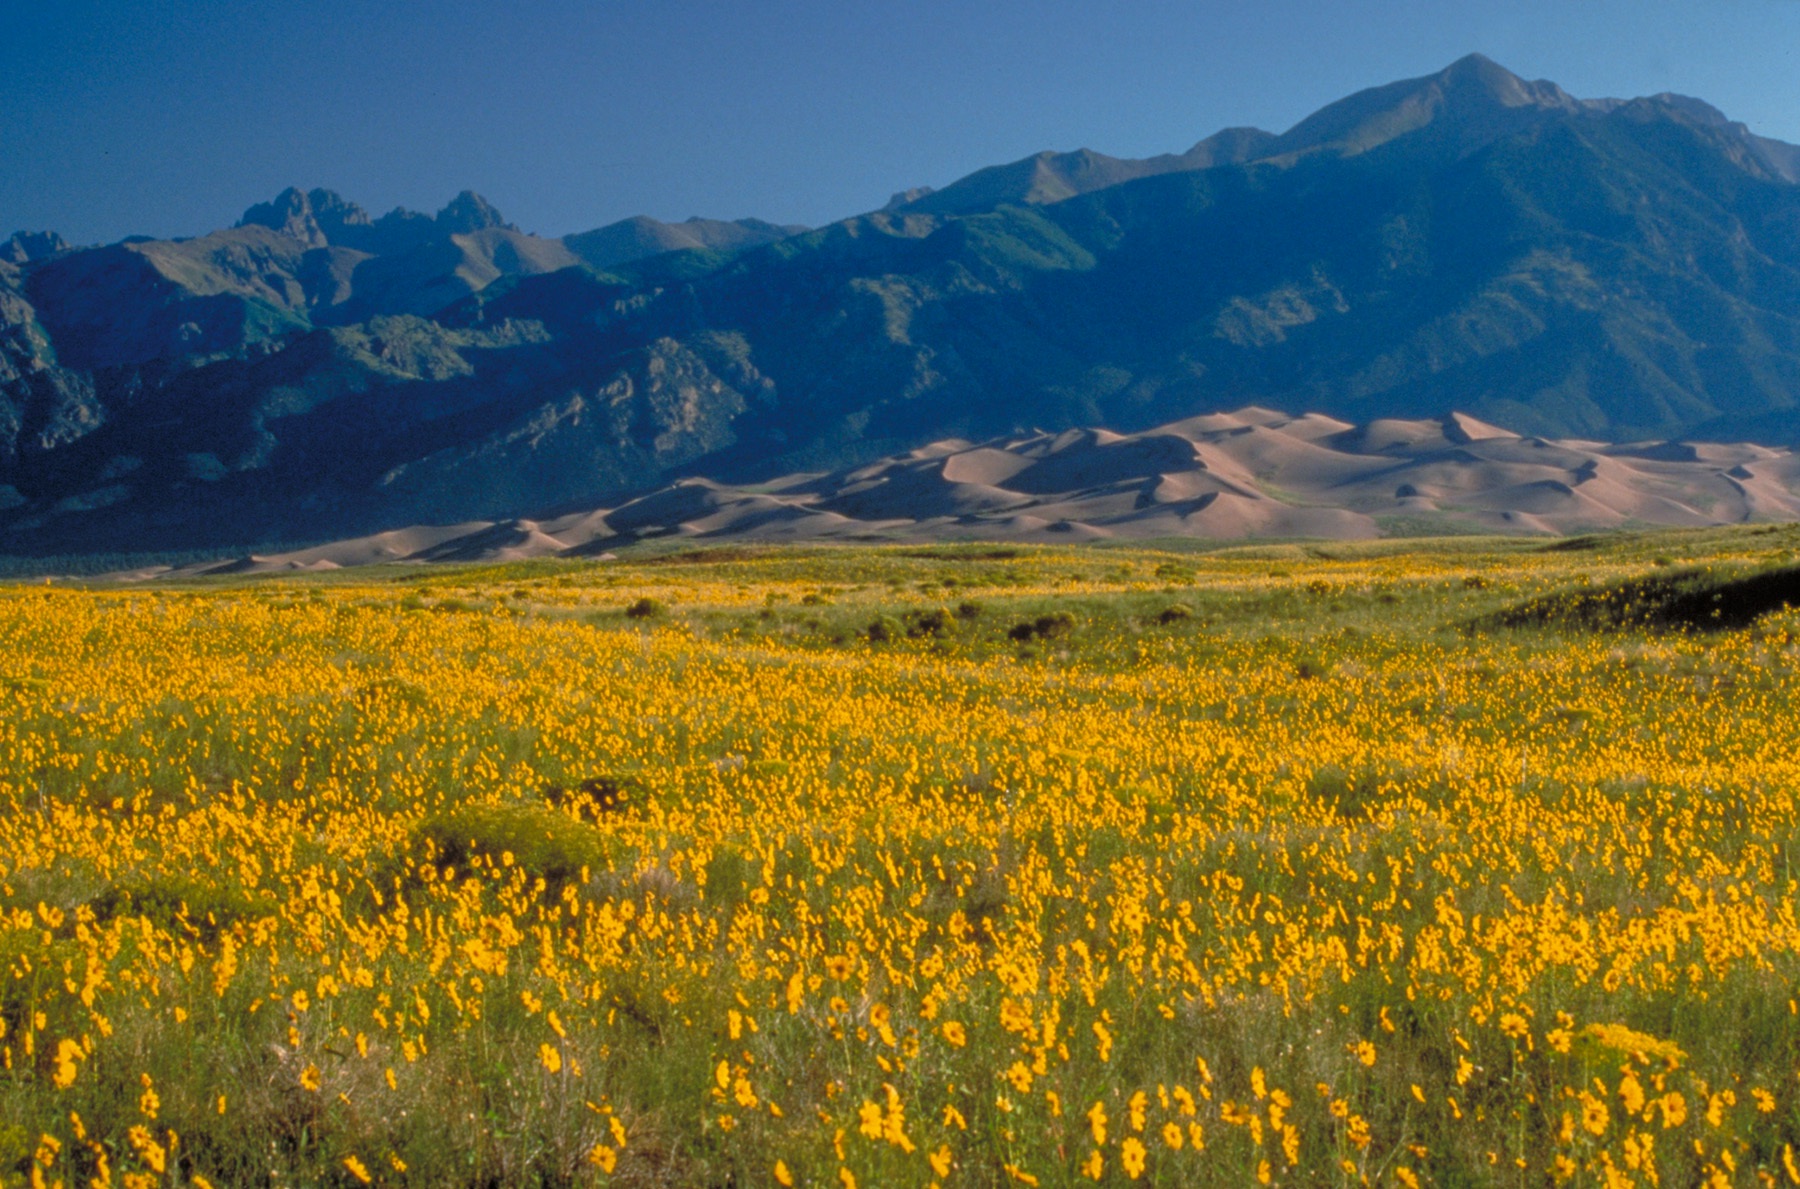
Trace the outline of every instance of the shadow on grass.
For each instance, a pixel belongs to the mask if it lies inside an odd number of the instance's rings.
[[[1742,574],[1723,574],[1704,568],[1622,580],[1608,585],[1556,592],[1526,601],[1474,621],[1474,628],[1569,627],[1599,630],[1638,628],[1666,631],[1711,631],[1744,628],[1765,614],[1800,605],[1800,565]]]

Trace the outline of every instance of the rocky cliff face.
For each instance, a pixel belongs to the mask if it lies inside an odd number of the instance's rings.
[[[342,536],[404,522],[502,516],[610,496],[695,470],[730,478],[837,467],[938,439],[1101,424],[1128,430],[1251,402],[1363,420],[1464,411],[1519,433],[1586,439],[1709,437],[1791,442],[1800,429],[1800,150],[1755,136],[1697,99],[1582,100],[1471,57],[1437,74],[1352,95],[1280,135],[1229,129],[1183,153],[1132,162],[1091,153],[1038,155],[813,232],[759,223],[630,221],[558,241],[521,233],[479,196],[462,194],[434,216],[398,210],[377,218],[328,190],[289,190],[211,236],[74,250],[49,235],[15,235],[0,251],[0,551],[149,548]]]

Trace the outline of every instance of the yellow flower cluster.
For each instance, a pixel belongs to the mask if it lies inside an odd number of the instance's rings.
[[[1792,848],[1800,817],[1795,615],[1723,637],[1463,632],[1459,599],[1492,596],[1443,558],[1391,553],[1350,563],[1224,559],[1191,587],[1257,610],[1250,620],[1073,644],[1064,656],[813,642],[616,613],[639,596],[740,618],[823,585],[804,565],[615,569],[458,576],[460,608],[409,610],[374,582],[145,591],[0,590],[0,1116],[0,1151],[44,1184],[513,1183],[1044,1184],[1800,1183],[1792,1148],[1800,936]],[[1161,598],[1154,556],[1105,558],[1132,573],[1054,582],[1050,553],[987,600]],[[1425,623],[1337,628],[1323,605],[1396,588]],[[1516,579],[1532,590],[1598,562],[1557,555]],[[899,584],[843,585],[836,602],[886,607]]]

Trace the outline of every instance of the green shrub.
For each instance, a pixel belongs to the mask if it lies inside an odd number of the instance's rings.
[[[883,643],[898,639],[905,635],[905,630],[899,621],[888,615],[878,615],[868,626],[865,632],[867,639],[872,643]]]
[[[23,1126],[9,1123],[0,1126],[0,1170],[22,1170],[32,1166],[33,1139]],[[22,1186],[26,1183],[22,1171],[17,1181],[9,1179],[0,1180],[0,1184],[16,1184]]]
[[[1051,639],[1063,636],[1073,631],[1077,623],[1074,615],[1066,611],[1057,611],[1015,625],[1009,630],[1008,637],[1017,642],[1028,642],[1034,639]]]
[[[246,891],[232,883],[199,879],[186,873],[159,873],[147,875],[133,873],[120,878],[88,905],[99,921],[141,916],[164,928],[173,928],[184,922],[203,937],[211,938],[234,922],[273,914],[277,907],[266,898]]]
[[[652,793],[650,786],[638,776],[627,773],[614,773],[586,778],[571,786],[550,784],[544,791],[545,802],[555,807],[572,809],[579,814],[596,818],[613,815],[622,815],[638,811],[649,803]]]
[[[604,853],[596,831],[548,805],[503,805],[499,806],[468,806],[426,819],[416,830],[414,839],[431,847],[436,863],[464,868],[477,854],[487,860],[505,862],[508,855],[519,868],[552,884],[562,884],[603,863]]]
[[[913,638],[935,638],[953,634],[956,629],[956,622],[948,611],[940,608],[927,611],[910,611],[905,614],[906,634]]]
[[[624,614],[629,618],[638,619],[656,618],[667,614],[667,606],[659,600],[647,596],[638,599],[626,607]]]

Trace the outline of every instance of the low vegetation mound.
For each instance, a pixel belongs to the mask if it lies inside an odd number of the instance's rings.
[[[566,883],[604,861],[604,853],[594,829],[547,805],[468,805],[422,822],[415,836],[433,847],[438,864],[465,870],[476,857],[505,866],[517,865],[528,874],[554,886]]]
[[[1479,622],[1483,626],[1519,627],[1556,626],[1601,630],[1633,628],[1711,631],[1746,627],[1765,614],[1800,605],[1800,566],[1788,566],[1741,574],[1724,574],[1706,567],[1632,578],[1603,585],[1554,592],[1511,606]]]
[[[1071,613],[1064,611],[1055,611],[1017,624],[1010,629],[1009,637],[1015,641],[1028,642],[1037,639],[1047,640],[1067,635],[1075,629],[1077,621]]]

